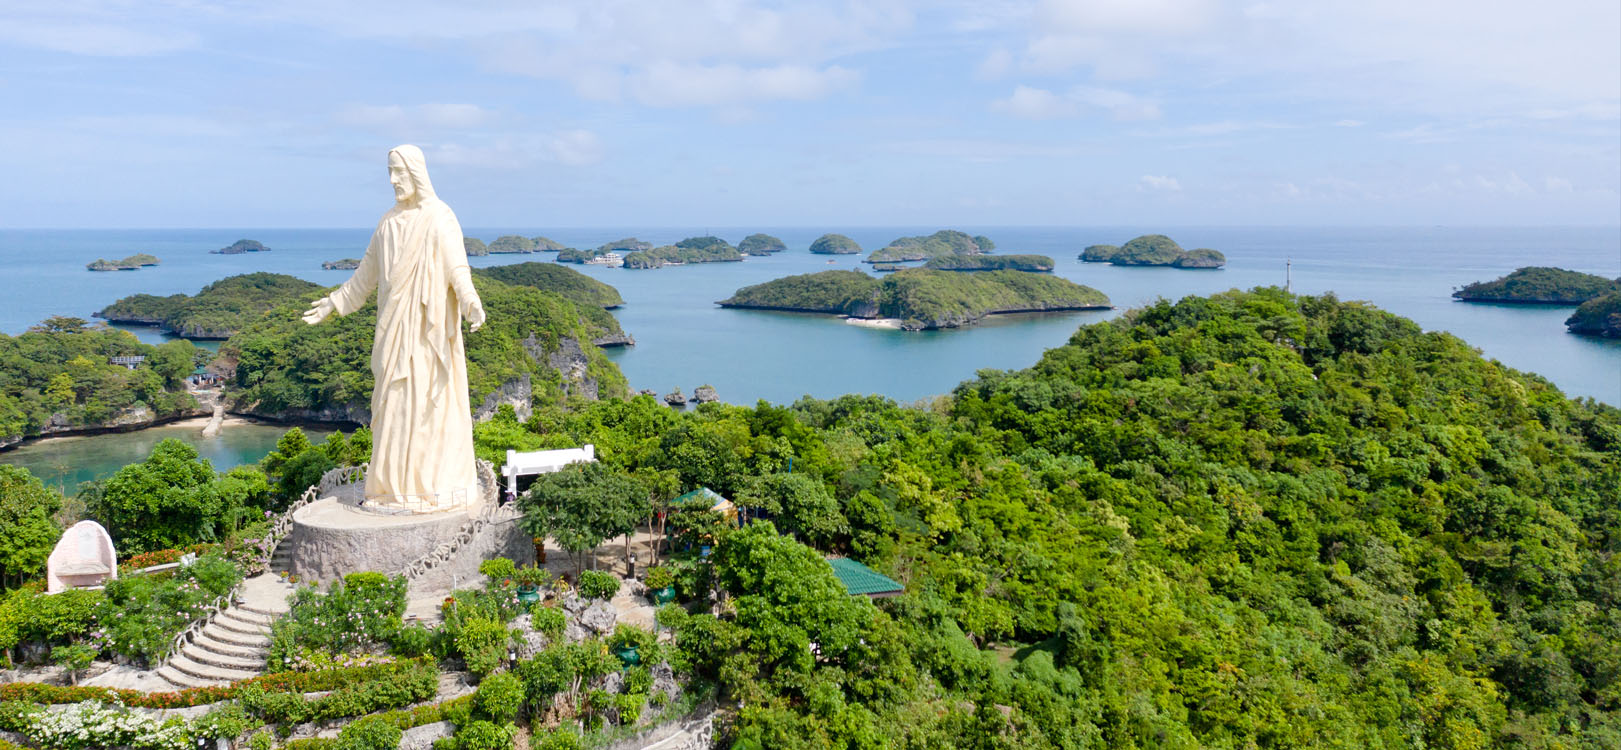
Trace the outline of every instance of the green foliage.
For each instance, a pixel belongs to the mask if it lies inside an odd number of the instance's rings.
[[[738,250],[746,255],[765,255],[786,250],[786,246],[781,239],[774,236],[761,233],[757,233],[746,236],[738,245]]]
[[[517,235],[503,235],[488,244],[487,250],[490,254],[502,253],[526,253],[535,252],[538,246],[535,241],[529,238]]]
[[[845,235],[829,233],[819,237],[809,246],[809,252],[815,254],[858,254],[863,251],[860,245]]]
[[[674,585],[675,579],[675,571],[667,566],[654,566],[648,568],[645,573],[644,582],[649,589],[656,591]]]
[[[512,750],[517,728],[510,723],[499,724],[484,720],[476,720],[466,726],[459,729],[454,738],[454,746],[456,750]]]
[[[509,558],[497,557],[482,561],[478,567],[479,573],[484,576],[492,583],[513,579],[517,569],[516,563]]]
[[[196,542],[218,540],[244,521],[251,511],[266,504],[269,488],[262,475],[236,471],[222,479],[192,446],[173,438],[159,442],[144,462],[128,465],[106,480],[100,495],[88,510],[106,528],[124,554],[186,546]]]
[[[473,274],[491,278],[510,285],[529,287],[558,294],[570,300],[583,309],[587,307],[614,308],[624,304],[624,300],[615,288],[580,272],[555,263],[527,262],[475,269]]]
[[[489,256],[489,251],[488,247],[482,239],[464,236],[464,250],[469,257]]]
[[[397,750],[404,732],[397,726],[379,718],[367,717],[346,725],[339,732],[334,750]]]
[[[521,680],[514,674],[507,671],[488,676],[480,683],[474,695],[474,706],[480,716],[498,723],[505,724],[515,720],[524,702],[524,688]]]
[[[531,750],[582,750],[584,746],[579,734],[569,728],[560,728],[549,731],[543,735],[536,735],[531,746]]]
[[[637,650],[641,665],[653,665],[663,660],[657,637],[651,630],[631,625],[619,623],[608,640],[608,649],[615,653],[629,649]],[[636,668],[645,671],[645,666]],[[635,692],[626,687],[626,692]]]
[[[545,606],[541,603],[536,603],[531,609],[531,624],[534,630],[547,636],[549,640],[555,641],[561,638],[566,626],[566,617],[560,609]]]
[[[149,295],[137,295],[121,299],[99,312],[97,316],[114,321],[149,322],[158,321],[165,330],[192,339],[204,338],[223,339],[233,335],[274,307],[299,299],[320,286],[285,274],[254,272],[225,278],[207,285],[194,296],[177,300],[175,296],[160,298]]]
[[[61,535],[61,529],[53,519],[54,514],[62,508],[61,494],[48,489],[25,468],[0,463],[0,585],[10,584],[38,576],[44,569],[45,562]]]
[[[995,313],[1046,310],[1087,309],[1109,306],[1108,298],[1099,291],[1058,277],[1003,270],[964,274],[928,269],[906,269],[876,280],[858,271],[832,271],[792,276],[738,289],[731,298],[718,302],[721,306],[834,313],[853,316],[899,318],[907,329],[947,328],[970,324],[984,316]]]
[[[1608,279],[1601,276],[1551,267],[1523,267],[1501,278],[1491,281],[1471,283],[1453,292],[1452,297],[1467,301],[1512,302],[1563,305],[1579,305],[1587,301],[1604,295],[1621,293],[1621,279]]]
[[[970,254],[951,254],[934,256],[927,261],[923,267],[932,269],[958,271],[1012,270],[1036,272],[1046,272],[1054,270],[1055,262],[1050,256],[1030,254],[1000,255]]]
[[[584,263],[609,251],[598,249],[584,249],[566,248],[559,251],[556,262],[561,263]]]
[[[431,699],[438,690],[438,670],[433,662],[424,660],[385,665],[381,668],[373,669],[367,679],[342,683],[325,696],[313,699],[306,698],[301,691],[281,689],[263,682],[250,682],[236,689],[235,695],[249,715],[269,723],[284,723],[293,724],[361,716],[381,710],[401,707]]]
[[[401,635],[407,600],[407,583],[404,576],[389,576],[374,572],[353,573],[333,583],[325,594],[313,587],[301,587],[291,596],[289,612],[273,622],[270,633],[271,644],[265,656],[272,671],[300,668],[305,653],[332,654],[354,654],[397,641],[402,651],[419,651],[422,647],[420,634]]]
[[[673,245],[632,252],[624,256],[624,267],[635,269],[657,268],[674,263],[682,264],[739,261],[743,260],[744,254],[727,242],[716,237],[697,237],[683,240]]]
[[[1200,248],[1188,251],[1174,260],[1171,265],[1180,268],[1218,268],[1225,265],[1225,256],[1218,251],[1206,248]]]
[[[735,502],[741,506],[761,509],[769,513],[782,530],[796,534],[808,544],[817,547],[826,547],[848,535],[849,527],[837,500],[820,479],[804,473],[776,473],[754,478],[739,492]]]
[[[593,549],[607,539],[627,533],[651,513],[647,488],[641,481],[617,471],[606,464],[594,462],[571,465],[558,472],[543,474],[519,500],[519,505],[525,514],[520,523],[527,532],[538,538],[551,538],[574,556]]]
[[[483,676],[497,669],[506,658],[511,635],[503,621],[478,618],[467,620],[455,637],[455,647],[466,663],[468,671],[477,676]]]
[[[73,644],[54,647],[51,652],[51,661],[68,672],[72,681],[76,684],[79,673],[90,667],[98,652],[95,648],[81,644]]]
[[[1581,304],[1565,323],[1571,333],[1602,336],[1612,338],[1621,338],[1621,293],[1614,293],[1593,298]]]
[[[69,317],[52,317],[16,337],[0,334],[0,440],[11,440],[39,434],[45,423],[71,427],[99,427],[146,406],[154,418],[164,418],[195,409],[197,403],[182,387],[167,380],[170,371],[155,368],[168,361],[158,353],[175,351],[180,345],[155,347],[140,343],[131,333]],[[111,357],[142,356],[149,358],[132,370],[110,363]]]
[[[50,644],[63,644],[83,639],[90,635],[96,621],[95,612],[104,595],[101,591],[71,590],[52,595],[43,594],[34,583],[9,593],[0,605],[0,648],[9,649],[22,642],[34,641]]]
[[[607,600],[612,598],[618,591],[621,585],[620,578],[610,573],[586,570],[580,573],[577,588],[579,595],[583,598],[590,600]]]
[[[1170,266],[1181,268],[1218,268],[1225,264],[1225,256],[1216,250],[1202,248],[1190,251],[1184,250],[1173,240],[1166,236],[1156,234],[1139,236],[1118,247],[1113,245],[1093,245],[1086,248],[1079,257],[1084,262],[1109,262],[1115,265]]]
[[[373,386],[370,359],[376,321],[375,301],[347,316],[333,318],[318,326],[305,325],[300,317],[316,294],[312,292],[300,301],[271,310],[221,346],[221,356],[236,363],[232,404],[237,410],[269,415],[349,413],[369,406]],[[565,338],[577,342],[587,361],[587,377],[594,379],[601,397],[623,396],[627,387],[623,376],[598,348],[590,345],[595,336],[574,304],[561,296],[529,287],[508,285],[480,274],[473,279],[490,321],[477,332],[465,335],[471,403],[478,406],[490,392],[523,375],[532,376],[538,403],[559,402],[574,390],[561,371],[551,367],[543,356],[561,351]],[[525,343],[538,344],[538,360]]]
[[[634,237],[629,237],[604,244],[596,249],[600,252],[618,252],[622,253],[654,249],[652,243],[640,240]]]
[[[154,663],[169,655],[173,638],[203,615],[215,600],[231,591],[244,578],[241,568],[217,554],[208,554],[197,559],[192,565],[183,567],[170,576],[129,576],[107,581],[103,598],[96,605],[95,616],[100,632],[99,645],[109,651],[135,660]]]
[[[274,496],[279,500],[278,507],[283,507],[300,497],[306,489],[317,484],[326,471],[343,466],[356,466],[369,462],[371,453],[371,434],[369,429],[362,427],[346,438],[341,431],[330,434],[324,442],[318,445],[311,443],[300,427],[292,427],[278,439],[275,449],[261,460],[260,465],[271,483]]]
[[[988,246],[982,247],[978,241],[987,239],[983,237],[973,237],[956,230],[941,230],[931,235],[925,236],[901,237],[894,240],[885,247],[873,252],[866,261],[870,263],[924,260],[939,256],[961,254],[977,254],[990,249],[993,245],[987,241]]]
[[[229,702],[216,705],[202,716],[193,721],[190,728],[194,737],[207,739],[223,739],[232,740],[261,725],[250,717],[240,703]]]

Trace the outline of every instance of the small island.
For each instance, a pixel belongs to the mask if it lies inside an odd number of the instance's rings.
[[[354,270],[358,268],[362,259],[350,258],[345,258],[339,260],[322,262],[322,268],[325,270]]]
[[[257,241],[248,239],[241,239],[229,245],[216,250],[210,251],[211,254],[224,254],[229,255],[256,252],[267,252],[271,249]]]
[[[921,267],[938,270],[974,272],[978,271],[1009,270],[1032,272],[1049,272],[1055,269],[1055,260],[1049,256],[1033,254],[996,255],[974,254],[952,254],[936,256],[930,259]],[[875,264],[875,270],[880,265],[892,266],[895,264]]]
[[[785,243],[777,237],[761,233],[755,233],[744,238],[738,245],[738,250],[745,255],[766,255],[787,250]]]
[[[586,249],[565,248],[559,252],[555,260],[559,263],[571,263],[584,264],[599,256],[606,255],[609,251],[598,248]]]
[[[1141,235],[1122,246],[1106,245],[1093,245],[1085,248],[1078,258],[1084,262],[1107,262],[1114,265],[1127,266],[1161,266],[1190,269],[1218,269],[1225,265],[1225,256],[1218,251],[1206,248],[1185,250],[1172,239],[1164,235]]]
[[[631,252],[624,257],[624,267],[630,269],[645,269],[658,268],[669,265],[682,265],[692,263],[735,262],[744,260],[744,254],[724,240],[713,236],[705,236],[684,239],[672,245]]]
[[[1581,304],[1566,322],[1568,330],[1572,333],[1610,338],[1621,338],[1621,291],[1593,298]]]
[[[901,237],[894,240],[885,247],[873,252],[864,262],[871,263],[887,263],[917,261],[947,255],[971,255],[983,253],[994,249],[995,245],[989,238],[982,236],[970,236],[957,230],[941,230],[931,235],[925,236]]]
[[[576,303],[606,309],[616,308],[624,304],[623,298],[614,287],[577,271],[553,263],[528,262],[508,265],[492,266],[473,270],[472,274],[494,279],[510,285],[530,287],[559,294]]]
[[[850,238],[844,235],[831,233],[822,235],[811,244],[809,252],[813,254],[858,254],[863,251],[860,245]]]
[[[464,249],[467,256],[472,257],[487,256],[489,253],[487,245],[480,238],[464,237]]]
[[[157,257],[144,253],[139,253],[120,260],[112,261],[105,259],[99,259],[86,265],[89,271],[115,271],[138,270],[142,267],[156,265],[161,262]]]
[[[1492,281],[1471,283],[1453,292],[1452,296],[1462,301],[1550,305],[1565,306],[1579,305],[1603,295],[1621,292],[1621,279],[1612,280],[1601,276],[1551,267],[1523,267],[1503,277]]]
[[[93,314],[110,322],[159,326],[166,332],[188,339],[227,339],[274,307],[300,300],[310,292],[322,289],[319,285],[287,275],[263,272],[228,277],[208,285],[193,296],[180,294],[163,297],[146,294],[138,294],[123,298]]]
[[[599,254],[611,252],[623,253],[655,249],[654,245],[649,242],[640,240],[634,237],[630,237],[603,244],[598,248]]]
[[[987,315],[1026,312],[1110,309],[1110,300],[1100,291],[1058,277],[1007,270],[997,270],[970,274],[911,267],[879,279],[860,271],[837,270],[791,276],[740,289],[730,298],[717,302],[721,307],[833,314],[863,320],[884,319],[905,330],[923,330],[961,327],[975,323]]]

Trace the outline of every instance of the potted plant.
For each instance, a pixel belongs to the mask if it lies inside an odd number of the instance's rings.
[[[526,605],[531,605],[541,600],[540,588],[550,581],[551,575],[546,569],[535,566],[517,568],[512,577],[518,585],[517,596],[518,600]]]
[[[666,604],[675,599],[676,593],[674,586],[676,579],[676,573],[674,569],[666,566],[653,566],[646,571],[645,582],[651,599],[658,605]]]
[[[656,662],[657,646],[656,636],[649,630],[620,623],[608,640],[608,649],[628,667],[640,664],[645,656]]]

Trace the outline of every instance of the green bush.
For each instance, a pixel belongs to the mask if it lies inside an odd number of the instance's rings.
[[[637,692],[633,693],[627,692],[613,697],[613,707],[617,717],[617,722],[622,725],[635,725],[639,719],[648,697],[646,693]]]
[[[430,660],[405,662],[403,667],[383,672],[373,679],[345,684],[323,697],[312,700],[305,698],[301,692],[280,692],[262,683],[249,683],[236,691],[236,697],[250,714],[274,723],[300,723],[358,716],[381,710],[395,708],[431,699],[438,690],[438,670]]]
[[[642,663],[651,665],[660,661],[660,651],[657,637],[652,631],[632,625],[618,624],[608,640],[609,651],[616,652],[632,648],[636,649]]]
[[[482,676],[495,670],[506,657],[510,634],[504,623],[494,620],[474,619],[467,622],[457,635],[455,641],[456,649],[464,660],[469,671],[478,676]]]
[[[268,667],[272,672],[299,667],[298,656],[304,650],[334,654],[356,653],[377,645],[391,643],[403,626],[407,585],[404,577],[368,572],[351,574],[333,584],[325,594],[312,587],[301,588],[293,595],[290,611],[273,624],[270,636],[272,642],[267,654]]]
[[[454,738],[457,750],[511,750],[516,733],[516,727],[509,723],[502,725],[483,720],[476,720],[459,730]]]
[[[249,739],[248,744],[249,750],[272,750],[273,742],[270,732],[266,731],[261,731],[254,733]]]
[[[676,577],[675,571],[667,566],[654,566],[647,569],[645,576],[645,586],[654,591],[675,585]]]
[[[397,750],[403,733],[399,727],[387,721],[378,718],[368,717],[347,725],[339,733],[335,746],[336,750]]]
[[[89,646],[81,644],[74,644],[54,647],[51,652],[51,659],[53,663],[61,667],[68,672],[71,680],[76,684],[78,673],[90,667],[97,654],[97,650]]]
[[[94,627],[97,608],[103,598],[103,591],[70,590],[54,595],[45,595],[33,586],[12,591],[0,605],[0,648],[11,649],[21,642],[36,641],[51,644],[62,644],[88,636]]]
[[[250,730],[259,727],[260,723],[249,718],[245,709],[240,702],[226,702],[216,706],[194,721],[191,726],[192,733],[195,737],[211,739],[235,739]]]
[[[485,576],[491,584],[498,583],[504,580],[513,578],[517,570],[516,564],[510,558],[498,557],[481,562],[478,569],[480,573]]]
[[[579,595],[585,599],[598,600],[607,600],[616,595],[621,585],[620,579],[609,573],[597,571],[585,571],[580,573],[578,589]]]
[[[544,735],[537,735],[532,742],[530,750],[582,750],[583,744],[580,735],[568,729],[556,729]]]
[[[495,722],[505,724],[515,720],[524,703],[524,690],[522,682],[515,674],[504,672],[491,675],[482,681],[475,692],[474,705],[481,716]]]
[[[411,623],[400,628],[395,634],[390,644],[392,652],[398,655],[408,657],[418,657],[428,654],[432,649],[435,638],[435,631],[420,623]]]
[[[627,694],[636,693],[649,693],[653,682],[650,670],[647,665],[638,665],[629,668],[624,673],[624,680],[622,692]]]
[[[555,641],[563,635],[566,625],[566,616],[561,609],[554,607],[547,607],[540,603],[536,603],[531,609],[531,624],[534,630],[547,636],[550,640]]]

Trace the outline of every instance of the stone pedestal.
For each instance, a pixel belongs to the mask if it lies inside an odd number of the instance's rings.
[[[291,572],[302,580],[327,582],[355,572],[374,571],[393,574],[401,571],[420,558],[432,553],[441,545],[450,544],[469,520],[468,513],[459,511],[418,515],[382,515],[363,511],[338,497],[327,497],[306,506],[294,514],[292,532],[284,543],[291,546]]]

